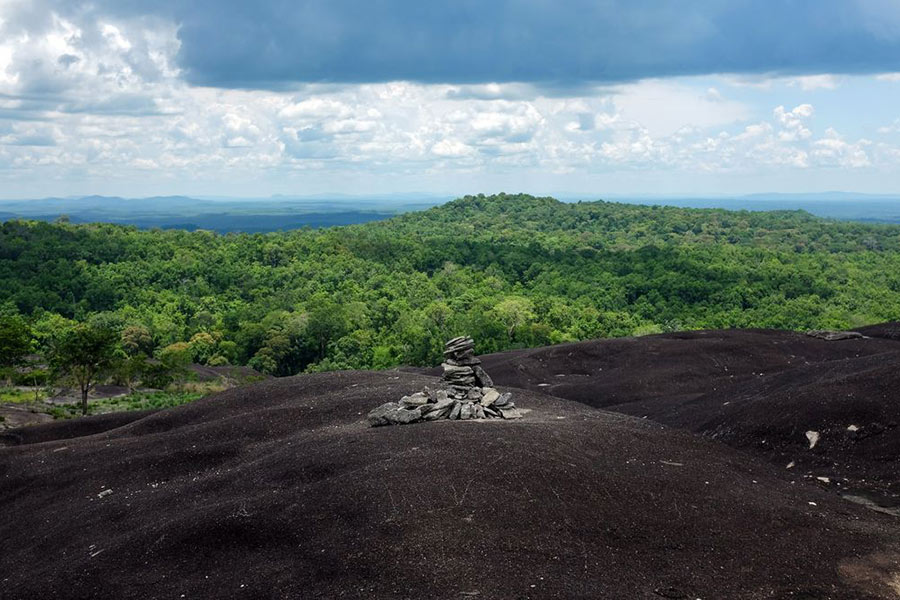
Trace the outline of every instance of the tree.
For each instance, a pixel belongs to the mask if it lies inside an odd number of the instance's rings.
[[[185,342],[176,342],[160,350],[158,354],[158,359],[164,370],[168,373],[172,380],[176,380],[181,384],[189,373],[192,360],[190,343]]]
[[[505,326],[508,338],[512,341],[517,329],[536,318],[533,303],[528,299],[521,297],[509,297],[504,299],[494,306],[493,312],[501,323]]]
[[[28,326],[19,316],[1,316],[0,321],[0,367],[4,370],[13,368],[22,364],[30,352],[32,335]]]
[[[87,414],[89,392],[114,364],[116,345],[118,338],[117,332],[113,329],[94,323],[77,324],[63,334],[58,342],[52,349],[51,361],[58,373],[71,377],[80,388],[82,415]]]
[[[148,356],[152,355],[154,344],[150,331],[142,325],[132,325],[125,328],[121,334],[121,343],[124,351],[131,357],[141,354]]]

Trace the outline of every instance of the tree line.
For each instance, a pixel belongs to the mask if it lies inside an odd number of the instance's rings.
[[[16,220],[0,224],[0,351],[9,369],[18,344],[49,371],[84,380],[116,370],[120,379],[153,380],[190,363],[246,365],[277,377],[309,371],[436,364],[444,341],[458,334],[474,334],[480,353],[594,338],[705,328],[764,327],[788,329],[844,328],[897,319],[900,311],[900,227],[831,221],[801,211],[757,212],[641,206],[602,202],[562,203],[550,198],[503,194],[468,196],[432,209],[367,224],[321,230],[219,235],[204,231],[149,230],[110,224],[77,225]]]

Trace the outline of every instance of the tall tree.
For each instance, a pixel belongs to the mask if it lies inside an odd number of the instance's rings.
[[[0,368],[4,371],[10,370],[23,363],[31,348],[31,332],[27,324],[19,316],[0,316]]]
[[[86,416],[88,407],[88,393],[113,365],[118,336],[115,330],[98,324],[87,323],[77,325],[64,333],[52,349],[52,364],[58,373],[69,376],[76,382],[80,389],[82,414]]]

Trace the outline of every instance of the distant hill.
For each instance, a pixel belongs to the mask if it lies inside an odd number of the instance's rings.
[[[278,195],[262,198],[163,196],[136,198],[92,196],[22,200],[0,200],[0,221],[18,218],[53,221],[64,215],[73,223],[105,222],[136,226],[143,229],[157,228],[249,233],[347,225],[387,219],[398,214],[423,210],[451,201],[451,197],[422,193],[361,196],[334,194],[301,197]],[[803,194],[758,194],[736,197],[704,197],[610,196],[616,202],[646,205],[755,211],[802,210],[817,216],[842,220],[881,223],[900,223],[900,196],[830,192]],[[580,196],[567,196],[565,202],[576,202]]]
[[[817,216],[850,221],[892,223],[900,223],[900,195],[882,195],[841,192],[793,194],[768,193],[733,197],[624,197],[614,196],[615,201],[649,205],[659,205],[696,208],[719,208],[731,210],[769,211],[776,210],[803,210]]]
[[[256,232],[279,231],[308,227],[317,228],[362,223],[385,219],[404,212],[427,208],[446,200],[427,196],[419,198],[405,196],[401,198],[299,198],[281,197],[250,199],[225,198],[207,199],[178,196],[131,198],[99,196],[48,198],[28,200],[0,200],[0,220],[23,218],[52,222],[64,216],[72,223],[87,223],[102,222],[136,226],[143,229],[153,228],[194,230],[201,229],[222,232]]]

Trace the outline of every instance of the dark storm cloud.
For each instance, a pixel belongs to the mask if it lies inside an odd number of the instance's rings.
[[[370,82],[392,80],[464,83],[515,81],[568,86],[582,82],[616,82],[643,78],[727,72],[789,74],[882,72],[900,70],[900,3],[890,0],[703,0],[678,2],[665,0],[476,0],[441,1],[405,0],[260,0],[200,0],[193,2],[118,0],[93,9],[69,2],[57,4],[60,11],[82,14],[97,9],[121,16],[154,15],[176,20],[179,25],[179,64],[190,83],[223,87],[281,88],[297,82]],[[41,14],[23,10],[23,17],[39,23]]]
[[[620,81],[651,77],[724,72],[793,74],[827,72],[851,73],[900,70],[900,4],[893,2],[855,2],[851,0],[796,0],[778,1],[706,0],[697,2],[549,0],[458,0],[451,2],[388,0],[366,2],[338,0],[243,2],[195,2],[190,10],[178,9],[181,65],[193,83],[229,87],[270,87],[297,81],[367,82],[402,79],[426,82],[472,83],[494,81],[555,82],[566,85],[581,81]]]

